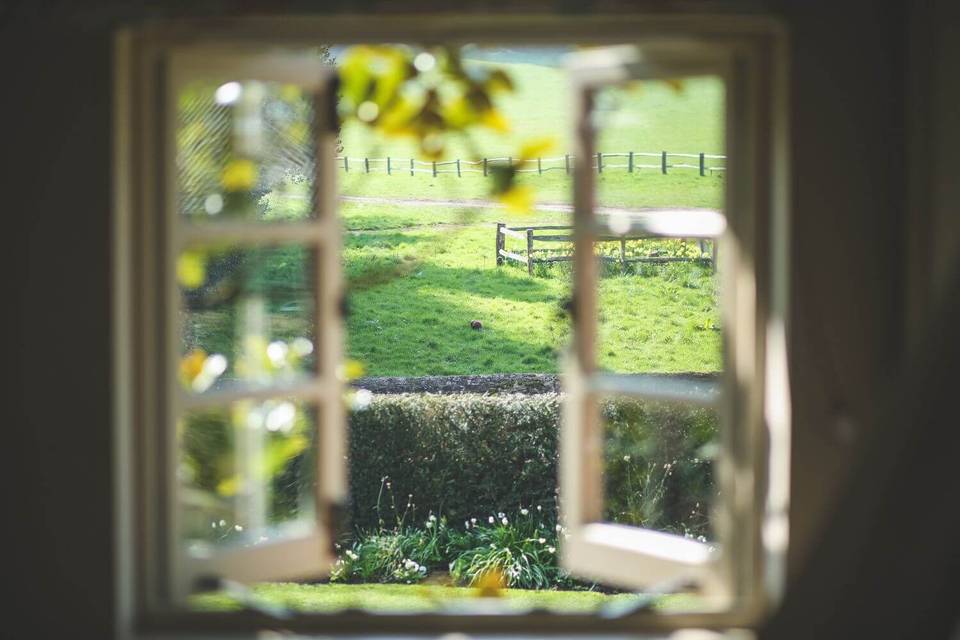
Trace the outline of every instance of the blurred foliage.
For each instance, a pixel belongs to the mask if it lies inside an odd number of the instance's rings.
[[[458,47],[441,46],[420,50],[399,46],[351,46],[340,67],[341,93],[339,109],[342,118],[355,119],[387,137],[404,136],[415,140],[422,156],[428,160],[441,160],[445,157],[447,141],[454,134],[469,141],[470,132],[480,127],[501,134],[511,133],[509,120],[497,106],[497,97],[514,91],[513,79],[503,70],[494,66],[464,65]],[[532,204],[532,193],[528,187],[517,187],[515,167],[492,166],[491,195],[515,210],[528,211]],[[538,152],[552,145],[552,141],[524,144],[518,157],[522,160],[535,158]],[[480,153],[474,153],[474,160],[479,159]]]

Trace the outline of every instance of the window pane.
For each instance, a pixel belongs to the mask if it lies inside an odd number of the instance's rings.
[[[269,541],[282,533],[289,534],[291,527],[309,529],[315,514],[313,487],[315,461],[314,440],[315,412],[313,407],[294,401],[279,399],[264,402],[240,401],[223,408],[195,411],[183,416],[178,425],[179,453],[179,503],[182,541],[192,554],[200,556],[217,548],[254,545]]]
[[[724,149],[724,84],[720,78],[707,76],[669,80],[648,80],[602,89],[595,96],[592,118],[597,130],[597,150],[601,152],[589,160],[596,182],[598,223],[605,232],[598,235],[594,250],[601,260],[598,299],[596,362],[599,368],[610,372],[671,374],[712,373],[722,370],[719,287],[715,264],[717,244],[713,238],[682,237],[684,233],[695,233],[723,212],[724,179],[722,170]],[[655,237],[634,222],[645,216],[657,216],[659,232],[670,237]]]
[[[179,212],[196,220],[231,219],[275,220],[302,219],[312,216],[314,172],[313,111],[312,97],[295,85],[246,81],[238,78],[224,83],[196,82],[180,88],[177,95],[176,158]]]
[[[181,296],[181,363],[179,378],[184,387],[198,393],[238,383],[255,386],[294,381],[315,371],[314,334],[315,302],[313,282],[315,251],[302,247],[237,248],[228,246],[194,248],[181,253],[176,264]]]
[[[604,445],[604,521],[647,528],[706,541],[713,539],[711,508],[717,496],[713,461],[718,445],[719,418],[715,409],[663,403],[626,396],[604,396],[598,400]]]

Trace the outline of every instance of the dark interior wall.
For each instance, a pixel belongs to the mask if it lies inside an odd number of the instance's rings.
[[[835,499],[839,487],[878,417],[880,391],[896,373],[902,344],[904,257],[902,235],[905,188],[904,73],[905,13],[899,3],[852,3],[796,2],[783,5],[790,31],[793,189],[793,280],[791,362],[794,420],[791,510],[791,572],[802,563],[809,543]]]
[[[9,343],[17,388],[5,447],[4,486],[16,517],[6,519],[5,534],[13,536],[4,564],[6,581],[15,587],[3,633],[28,620],[34,636],[108,637],[112,616],[111,399],[110,368],[111,26],[118,15],[102,14],[27,21],[0,11],[0,52],[6,157],[2,208],[15,229],[4,237],[9,285],[16,291],[6,308],[17,327]],[[903,91],[904,19],[899,3],[782,3],[791,34],[793,117],[795,311],[792,371],[795,413],[793,522],[794,568],[799,566],[814,532],[876,416],[875,389],[896,367],[901,343],[904,173]]]
[[[10,537],[3,560],[5,602],[0,637],[16,637],[10,632],[22,628],[45,638],[53,630],[74,632],[68,637],[101,638],[110,637],[112,566],[110,335],[111,41],[105,24],[78,20],[37,23],[0,12],[0,111],[3,115],[3,220],[7,226],[3,235],[6,286],[14,289],[12,298],[4,296],[4,315],[16,325],[5,345],[15,392],[13,417],[4,426],[4,494],[3,538]]]

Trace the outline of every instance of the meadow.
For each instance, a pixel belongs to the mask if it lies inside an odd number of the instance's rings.
[[[571,294],[569,265],[538,266],[533,278],[522,265],[495,266],[495,222],[505,222],[513,226],[570,223],[570,213],[535,209],[527,214],[469,204],[489,199],[490,180],[479,173],[410,175],[408,166],[398,162],[389,176],[384,163],[371,163],[369,174],[355,161],[348,172],[337,170],[342,194],[381,201],[341,203],[340,212],[345,231],[344,256],[350,294],[347,347],[350,357],[363,362],[369,375],[438,375],[510,372],[555,372],[571,328],[562,307]],[[606,269],[600,285],[599,358],[601,367],[620,372],[717,371],[721,360],[716,274],[703,264],[675,263],[662,265],[640,264]],[[599,149],[606,151],[654,151],[723,153],[722,84],[715,78],[688,79],[679,90],[652,82],[599,96]],[[503,100],[501,108],[511,123],[511,132],[504,135],[483,131],[447,143],[447,158],[509,157],[525,140],[549,138],[556,142],[546,156],[559,157],[570,150],[570,101],[563,69],[529,64],[501,64],[515,80],[517,91]],[[723,179],[720,173],[701,177],[696,170],[674,169],[665,175],[654,169],[638,169],[631,173],[622,168],[608,168],[597,178],[599,205],[636,208],[722,207]],[[410,158],[416,154],[409,140],[378,138],[360,123],[348,123],[341,134],[344,156]],[[543,174],[521,173],[520,182],[534,187],[536,203],[570,203],[572,184],[559,162]],[[652,248],[690,250],[678,241],[628,243],[628,252],[649,252]],[[388,202],[392,200],[463,201],[461,206]],[[470,328],[472,319],[483,322],[480,332]],[[636,162],[655,163],[656,158],[638,158]]]

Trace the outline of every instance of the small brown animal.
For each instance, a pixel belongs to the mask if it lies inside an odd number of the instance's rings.
[[[471,328],[475,330],[480,330],[484,327],[483,326],[482,322],[478,320],[472,320],[470,323]]]

